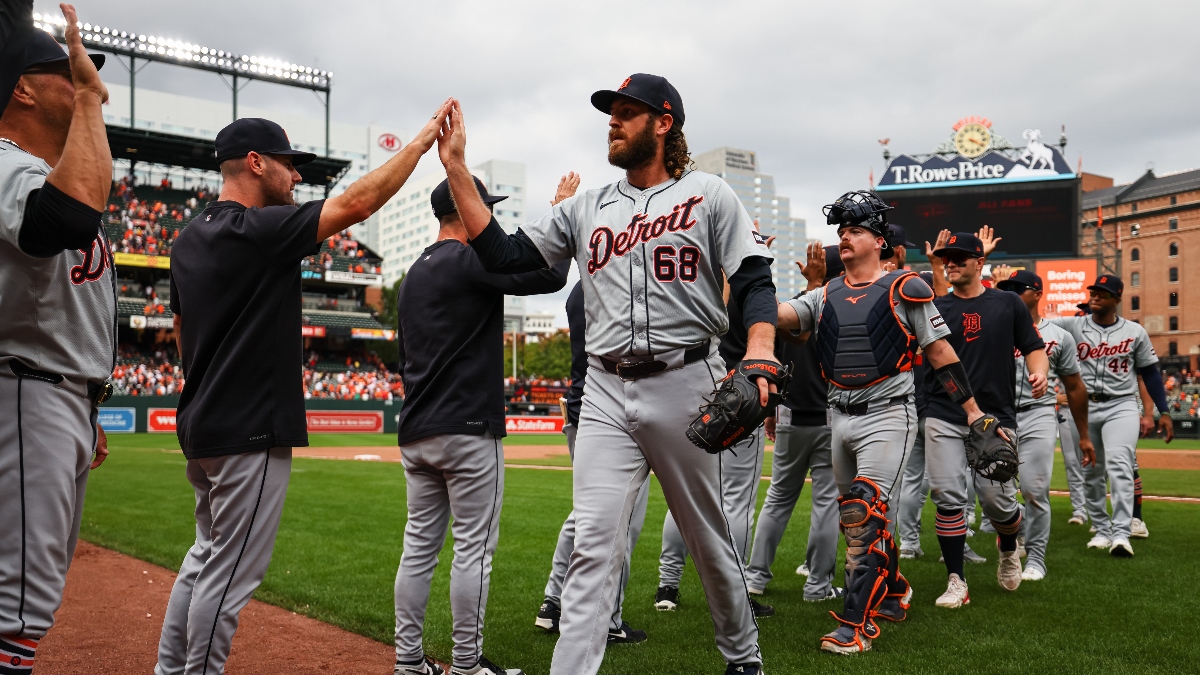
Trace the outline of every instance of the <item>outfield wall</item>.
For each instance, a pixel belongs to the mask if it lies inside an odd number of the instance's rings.
[[[402,402],[389,403],[384,401],[353,401],[329,399],[308,399],[306,403],[309,431],[315,433],[342,432],[373,433],[397,433],[397,418]],[[135,396],[117,396],[101,405],[101,424],[107,433],[146,432],[174,433],[174,412],[179,400],[178,396],[145,397]]]

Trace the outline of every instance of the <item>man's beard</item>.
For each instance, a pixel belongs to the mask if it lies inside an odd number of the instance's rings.
[[[612,144],[613,136],[611,131],[609,137],[610,142],[608,160],[611,165],[627,170],[631,170],[644,164],[655,157],[657,150],[657,145],[653,126],[648,122],[642,131],[632,138],[626,137],[624,146],[619,149]]]

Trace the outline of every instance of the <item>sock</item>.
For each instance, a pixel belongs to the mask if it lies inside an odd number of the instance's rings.
[[[956,574],[965,580],[963,556],[963,549],[966,539],[966,521],[962,510],[946,510],[938,507],[936,514],[935,521],[937,536],[948,574]]]
[[[11,635],[0,635],[0,664],[5,668],[4,673],[31,673],[35,662],[35,655],[38,644],[37,640],[26,639]]]
[[[1134,478],[1134,495],[1133,518],[1142,519],[1142,499],[1143,495],[1142,488],[1142,483],[1140,477],[1139,471],[1135,469],[1133,474]]]
[[[1017,538],[1020,530],[1020,526],[1022,518],[1022,513],[1019,509],[1014,515],[1005,521],[992,523],[998,534],[999,548],[1000,552],[1011,552],[1016,550],[1017,546]]]

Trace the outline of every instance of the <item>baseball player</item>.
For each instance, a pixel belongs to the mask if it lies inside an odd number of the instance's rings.
[[[562,595],[562,620],[551,668],[552,675],[591,675],[599,670],[628,540],[627,532],[646,473],[653,468],[695,563],[713,616],[717,645],[728,665],[726,673],[761,673],[757,628],[721,496],[721,471],[732,455],[704,453],[687,440],[686,429],[725,370],[714,339],[729,328],[721,282],[723,272],[748,329],[746,360],[774,362],[775,289],[770,277],[770,251],[754,237],[753,223],[731,188],[717,177],[688,170],[683,102],[665,77],[635,73],[616,90],[597,91],[591,103],[609,116],[609,162],[626,170],[625,179],[561,202],[547,215],[508,237],[468,188],[463,118],[456,106],[438,147],[472,244],[488,268],[501,273],[540,269],[568,257],[577,259],[583,280],[589,365],[574,458],[575,547]],[[761,406],[768,405],[769,382],[757,376]]]
[[[821,357],[821,370],[828,382],[834,476],[840,490],[839,509],[841,526],[847,541],[844,611],[833,615],[840,625],[821,639],[820,649],[845,655],[869,650],[880,632],[876,620],[903,621],[911,599],[912,590],[898,568],[898,551],[889,528],[888,509],[913,441],[916,412],[913,404],[912,355],[921,346],[936,375],[971,422],[984,416],[974,401],[964,368],[945,338],[950,334],[933,303],[933,291],[915,274],[900,270],[884,273],[880,256],[892,254],[885,213],[890,208],[874,192],[849,192],[825,208],[828,223],[839,226],[839,253],[847,272],[820,290],[779,305],[779,329],[814,333]]]
[[[1023,581],[1039,581],[1046,577],[1046,550],[1050,533],[1051,516],[1049,499],[1056,441],[1058,435],[1057,398],[1047,393],[1040,397],[1033,397],[1030,374],[1024,357],[1016,352],[1016,382],[1015,401],[1021,460],[1020,485],[1028,517],[1024,520],[1023,544],[1028,556],[1021,576]],[[1039,309],[1043,286],[1042,278],[1030,271],[1022,270],[1010,275],[1006,268],[992,272],[998,289],[1018,294],[1025,305],[1044,342],[1050,373],[1063,386],[1071,415],[1080,430],[1086,429],[1088,400],[1086,390],[1079,372],[1075,340],[1069,333],[1040,316]],[[1094,448],[1084,430],[1078,442],[1082,455],[1081,464],[1087,466],[1095,461]],[[1064,444],[1064,454],[1073,451],[1073,447]],[[1049,393],[1056,382],[1052,380],[1047,388]]]
[[[757,497],[765,451],[765,432],[759,428],[747,438],[731,447],[731,457],[726,457],[722,467],[722,499],[736,551],[744,564],[749,555],[750,535],[754,525],[754,513],[757,506]],[[688,552],[682,536],[669,509],[664,520],[659,570],[660,579],[655,598],[655,608],[660,611],[673,611],[679,603],[679,588]],[[731,299],[727,304],[730,326],[728,332],[720,338],[718,350],[728,369],[735,368],[745,354],[747,333],[743,324],[740,309]],[[763,604],[752,597],[750,602],[756,618],[774,616],[774,607]]]
[[[220,131],[214,141],[223,179],[220,195],[182,230],[171,250],[171,300],[175,335],[187,380],[177,412],[177,434],[187,462],[186,474],[196,493],[196,541],[186,554],[170,596],[159,643],[156,675],[223,673],[240,612],[262,580],[270,561],[290,474],[292,447],[308,445],[306,417],[298,364],[302,362],[301,260],[316,253],[324,240],[373,214],[397,192],[431,144],[448,109],[448,101],[412,142],[381,167],[359,179],[338,196],[294,206],[292,191],[302,178],[294,167],[316,157],[293,149],[283,128],[260,117],[239,119]]]
[[[1091,315],[1059,318],[1051,321],[1066,330],[1075,339],[1082,378],[1088,393],[1089,404],[1087,425],[1095,450],[1095,462],[1084,469],[1088,511],[1097,533],[1086,545],[1090,548],[1107,549],[1114,557],[1133,557],[1130,541],[1135,493],[1135,450],[1139,433],[1138,380],[1140,376],[1160,413],[1158,428],[1170,442],[1174,437],[1172,420],[1167,410],[1167,398],[1156,356],[1144,327],[1116,315],[1123,291],[1123,281],[1116,276],[1104,274],[1089,286]],[[1104,476],[1110,485],[1112,512],[1111,518],[1105,505]],[[1146,409],[1147,423],[1153,424],[1152,412]]]
[[[116,364],[116,293],[108,244],[100,219],[111,185],[111,162],[101,109],[108,94],[96,71],[103,57],[89,58],[82,45],[73,7],[63,5],[69,57],[48,33],[30,30],[26,48],[10,65],[19,73],[0,123],[0,320],[0,524],[0,673],[31,673],[39,643],[53,625],[77,541],[89,471],[99,466],[108,454],[104,433],[97,423],[97,407],[112,391],[106,380]]]
[[[395,582],[397,675],[442,675],[443,670],[424,655],[422,642],[431,582],[453,516],[454,555],[451,570],[450,592],[454,645],[450,675],[520,675],[522,670],[501,668],[483,656],[483,629],[493,556],[498,538],[504,479],[502,438],[505,434],[503,387],[503,296],[556,292],[565,285],[569,261],[562,261],[553,268],[513,275],[487,273],[471,248],[450,193],[449,182],[444,181],[431,192],[431,205],[440,225],[438,239],[422,252],[409,270],[397,296],[399,322],[397,334],[406,398],[398,419],[398,437],[405,469],[408,509],[403,552]],[[477,197],[490,208],[507,197],[489,195],[481,181],[474,179]],[[464,393],[462,383],[473,382],[474,390]]]
[[[805,577],[804,599],[813,602],[842,598],[844,590],[833,585],[838,538],[837,484],[834,480],[828,420],[827,385],[821,374],[817,341],[793,342],[782,331],[776,347],[781,359],[795,373],[774,418],[769,418],[765,424],[768,437],[773,433],[775,442],[771,480],[756,526],[747,575],[749,589],[752,595],[763,594],[773,577],[771,567],[791,516],[804,487],[805,476],[812,473],[810,526],[804,568]],[[823,247],[817,242],[809,245],[807,263],[800,269],[809,282],[807,292],[814,292],[845,271],[836,246]]]
[[[1023,302],[1014,295],[982,286],[981,278],[985,255],[984,242],[975,234],[960,232],[951,236],[934,254],[940,256],[953,292],[934,300],[952,333],[949,340],[963,360],[979,402],[1003,428],[1015,429],[1015,361],[995,358],[997,354],[1021,353],[1025,358],[1033,398],[1040,398],[1046,392],[1048,364],[1044,345]],[[925,436],[926,463],[932,499],[937,508],[936,529],[948,575],[948,590],[935,601],[939,607],[956,608],[971,602],[963,570],[962,546],[966,536],[967,483],[973,481],[985,513],[997,531],[1000,559],[996,576],[1002,588],[1011,591],[1020,586],[1022,569],[1016,543],[1023,513],[1016,499],[1013,479],[1000,483],[967,472],[965,445],[972,430],[970,419],[965,419],[944,389],[935,389],[936,379],[927,375],[928,403]]]
[[[1065,413],[1064,408],[1069,402],[1061,385],[1055,399],[1059,409],[1057,416],[1059,441],[1062,449],[1064,465],[1072,509],[1072,514],[1068,520],[1068,524],[1081,525],[1089,523],[1085,497],[1084,474],[1081,458],[1080,433],[1072,415]]]
[[[582,282],[577,282],[566,301],[566,313],[570,330],[572,352],[571,383],[564,406],[566,421],[563,432],[567,437],[569,452],[573,458],[587,368],[587,355],[585,345],[586,322]],[[561,595],[575,541],[575,513],[571,512],[561,528],[552,563],[552,567],[535,625],[549,632],[558,632],[561,615]],[[629,578],[631,555],[643,528],[649,492],[649,476],[639,491],[629,527],[629,540],[621,572],[621,580],[609,627],[607,644],[636,644],[648,639],[645,631],[634,629],[622,619],[622,606]]]

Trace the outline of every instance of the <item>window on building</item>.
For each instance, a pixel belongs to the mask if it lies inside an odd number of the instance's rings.
[[[1171,267],[1169,270],[1169,281],[1172,283],[1178,283],[1179,279],[1179,269],[1176,267]]]
[[[1170,199],[1170,204],[1172,205],[1176,205],[1177,203],[1177,197],[1175,196],[1171,196]]]
[[[1130,257],[1131,261],[1135,262],[1140,261],[1140,248],[1133,248],[1130,253]]]
[[[1178,307],[1179,296],[1178,292],[1171,292],[1169,295],[1169,307],[1174,308]]]
[[[1169,330],[1173,332],[1179,330],[1179,324],[1177,316],[1171,316],[1169,319]]]
[[[1133,272],[1130,276],[1130,286],[1135,288],[1140,286],[1140,272]]]
[[[1131,227],[1130,232],[1132,237],[1137,237],[1140,233],[1140,224],[1134,223]]]
[[[1131,203],[1131,212],[1134,213],[1138,212],[1138,205],[1137,203],[1133,203],[1132,205]]]
[[[1178,356],[1178,343],[1174,341],[1168,342],[1168,356]],[[1172,201],[1174,201],[1174,197],[1172,197]]]
[[[1179,246],[1177,242],[1173,242],[1169,244],[1169,257],[1177,257],[1179,254]]]
[[[1169,230],[1178,230],[1178,218],[1170,218],[1168,222],[1169,226]]]
[[[1130,305],[1131,311],[1140,311],[1140,296],[1131,296]]]

